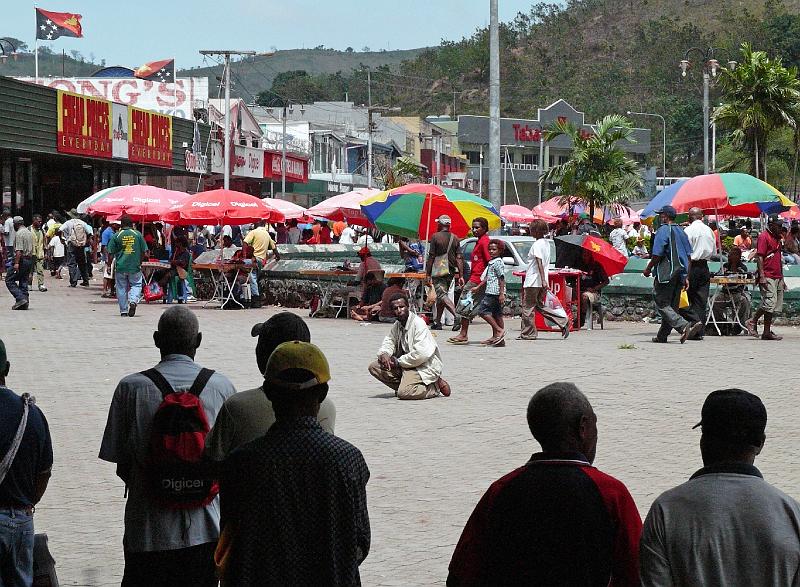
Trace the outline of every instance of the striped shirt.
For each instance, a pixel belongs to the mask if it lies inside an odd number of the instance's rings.
[[[505,279],[505,267],[502,258],[498,257],[490,261],[487,266],[482,277],[486,282],[486,294],[493,295],[499,295],[500,291],[499,281]]]

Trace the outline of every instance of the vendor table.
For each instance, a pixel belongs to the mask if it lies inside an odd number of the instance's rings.
[[[171,268],[170,262],[152,261],[146,261],[141,263],[141,269],[143,276],[143,291],[149,286],[155,273],[159,270],[166,270]],[[141,300],[145,300],[143,296]]]
[[[710,279],[711,286],[715,286],[708,302],[708,311],[706,324],[712,324],[717,331],[718,335],[722,335],[719,325],[724,324],[737,325],[741,327],[743,331],[747,331],[747,327],[740,320],[739,314],[741,302],[737,303],[735,296],[728,295],[723,298],[718,297],[723,293],[728,293],[729,288],[739,286],[748,286],[756,283],[755,279],[746,275],[739,275],[734,274],[722,276],[712,276]],[[722,304],[727,303],[732,311],[731,319],[725,320],[718,320],[714,312],[714,307],[716,303]]]
[[[320,302],[310,315],[312,317],[316,315],[319,311],[329,306],[334,295],[347,287],[347,282],[351,280],[357,276],[357,271],[329,270],[299,270],[299,274],[314,279],[320,291]],[[349,291],[344,293],[349,296]]]
[[[221,263],[195,263],[192,267],[194,271],[208,271],[212,282],[214,283],[214,292],[209,300],[204,304],[204,307],[213,302],[219,302],[222,309],[230,300],[244,309],[244,306],[237,300],[233,297],[233,288],[243,271],[246,276],[254,267],[253,263],[234,262],[226,261]]]
[[[581,302],[580,279],[584,272],[578,269],[566,268],[557,268],[548,270],[548,284],[550,289],[559,300],[566,311],[570,326],[570,330],[576,330],[575,324],[580,325]],[[558,331],[558,328],[548,325],[540,313],[536,313],[534,318],[537,329],[547,331]],[[574,280],[574,285],[571,290],[571,295],[567,300],[567,295],[570,291],[567,285],[567,279]],[[524,285],[525,271],[514,271],[513,276],[521,277]],[[577,320],[573,320],[572,304],[576,305]]]

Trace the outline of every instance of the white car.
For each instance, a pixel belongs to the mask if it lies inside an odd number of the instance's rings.
[[[498,235],[489,237],[506,243],[506,250],[503,257],[506,267],[507,279],[511,279],[508,274],[515,272],[524,271],[527,269],[527,257],[535,239],[529,236],[514,236]],[[470,270],[468,269],[477,238],[473,237],[465,238],[461,243],[461,247],[465,265],[466,278],[469,277]],[[555,260],[555,243],[550,239],[551,255],[551,268]]]

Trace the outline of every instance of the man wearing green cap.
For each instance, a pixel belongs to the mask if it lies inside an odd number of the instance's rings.
[[[25,394],[21,397],[5,386],[10,367],[4,343],[0,339],[0,586],[31,586],[33,578],[33,550],[34,538],[33,509],[45,492],[50,477],[53,460],[52,445],[47,421],[31,397]],[[20,439],[16,438],[24,418],[25,427]],[[5,468],[3,461],[8,454],[12,460]]]
[[[327,359],[319,348],[308,342],[292,341],[279,345],[270,356],[264,375],[264,390],[274,409],[276,420],[265,435],[235,450],[226,462],[221,478],[221,502],[223,537],[230,531],[232,538],[223,573],[223,584],[244,587],[270,585],[317,585],[349,587],[360,584],[359,568],[370,548],[370,532],[366,495],[369,471],[361,453],[355,446],[323,430],[317,419],[321,403],[327,395],[331,377]]]

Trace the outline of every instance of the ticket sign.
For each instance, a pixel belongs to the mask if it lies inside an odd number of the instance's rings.
[[[57,106],[58,110],[57,127],[57,151],[64,153],[103,158],[111,158],[113,153],[112,146],[112,126],[111,122],[112,108],[112,103],[108,101],[58,90],[57,95]]]
[[[128,144],[129,154],[128,159],[133,162],[163,167],[172,167],[172,120],[171,116],[129,107],[129,117]]]

